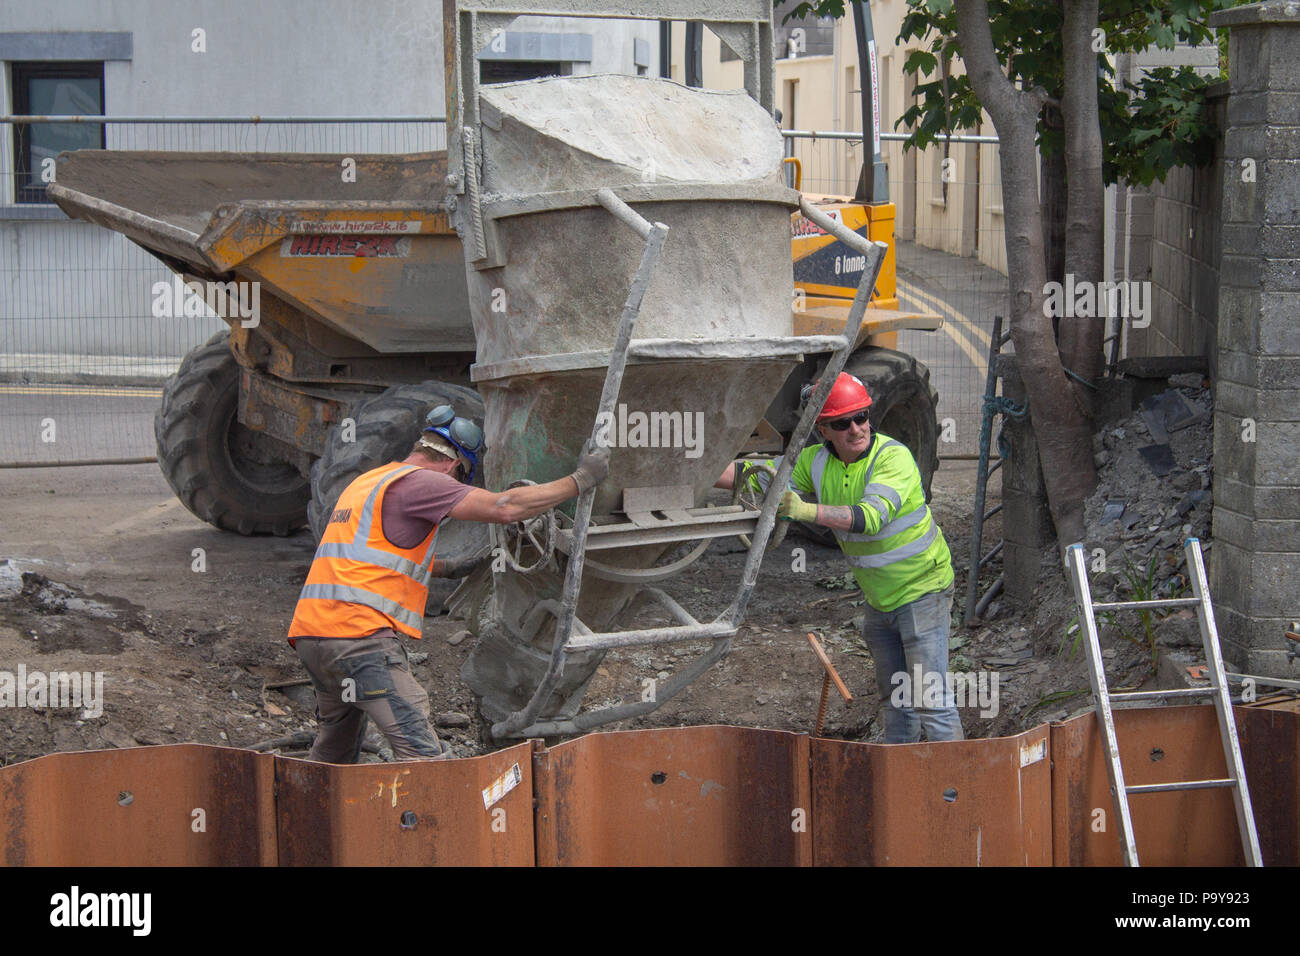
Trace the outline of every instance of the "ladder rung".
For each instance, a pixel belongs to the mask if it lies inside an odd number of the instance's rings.
[[[615,632],[595,633],[572,636],[565,646],[565,651],[570,652],[631,646],[649,645],[700,640],[717,640],[735,635],[737,628],[727,623],[714,622],[705,624],[684,625]]]
[[[1111,700],[1147,700],[1174,697],[1187,697],[1200,696],[1217,693],[1219,688],[1213,686],[1201,688],[1189,688],[1158,691],[1113,693],[1109,695]]]
[[[1124,602],[1106,602],[1093,604],[1094,610],[1139,609],[1150,608],[1196,606],[1201,603],[1200,599],[1192,597],[1171,599]]]
[[[1144,793],[1221,788],[1231,788],[1237,786],[1237,781],[1226,778],[1212,779],[1176,782],[1163,784],[1133,785],[1125,788],[1128,793]]]
[[[691,509],[686,516],[639,525],[631,521],[605,525],[592,525],[588,531],[584,551],[590,552],[649,544],[673,543],[698,540],[710,537],[720,537],[755,533],[760,512],[744,510],[722,513],[722,509]],[[566,554],[572,553],[574,532],[567,528],[559,531],[557,537],[557,547]]]

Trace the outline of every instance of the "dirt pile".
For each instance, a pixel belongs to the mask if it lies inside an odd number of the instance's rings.
[[[1212,395],[1196,376],[1176,376],[1167,391],[1148,400],[1128,418],[1103,428],[1093,439],[1099,486],[1084,506],[1089,577],[1094,602],[1144,600],[1191,594],[1183,542],[1195,536],[1208,556],[1212,505]],[[997,734],[1013,733],[1046,720],[1060,719],[1092,707],[1086,662],[1083,657],[1076,602],[1063,574],[1055,544],[1044,551],[1043,567],[1032,605],[1020,609],[995,602],[984,624],[954,636],[955,668],[964,657],[976,668],[995,668],[1000,676],[1001,708],[993,727]],[[1196,616],[1189,609],[1175,612],[1102,612],[1097,617],[1111,690],[1200,685],[1188,670],[1203,662]]]

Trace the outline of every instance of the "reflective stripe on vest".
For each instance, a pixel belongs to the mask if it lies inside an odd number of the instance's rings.
[[[360,637],[387,627],[416,638],[420,637],[438,529],[436,524],[424,539],[413,548],[401,548],[388,541],[382,533],[383,496],[395,480],[416,470],[417,466],[394,463],[370,471],[356,478],[340,496],[333,513],[347,512],[346,519],[328,523],[299,599],[289,634],[291,639],[301,636],[324,637]]]
[[[882,540],[899,533],[918,524],[926,518],[928,513],[928,507],[923,505],[904,515],[900,515],[885,525],[874,535],[847,532],[843,532],[841,536],[842,540],[861,542]]]
[[[934,542],[938,532],[938,525],[932,522],[928,531],[920,538],[876,555],[851,555],[846,553],[846,558],[851,566],[864,568],[880,568],[922,553]]]
[[[834,530],[838,543],[869,606],[879,611],[891,611],[930,592],[940,591],[952,583],[951,555],[943,534],[924,499],[919,472],[909,455],[889,451],[891,446],[903,444],[877,432],[868,456],[851,463],[841,462],[826,445],[805,449],[800,456],[800,468],[806,467],[819,504],[835,507],[849,506],[870,509],[881,517],[875,534]],[[891,460],[877,469],[881,456],[888,454]],[[875,477],[877,470],[886,478]]]
[[[307,584],[303,588],[299,599],[325,599],[360,604],[377,609],[419,631],[422,626],[422,615],[417,615],[402,607],[398,602],[358,588],[331,584]]]

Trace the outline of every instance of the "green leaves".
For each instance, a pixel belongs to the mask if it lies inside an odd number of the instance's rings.
[[[1177,68],[1163,67],[1151,70],[1139,83],[1115,94],[1122,108],[1122,120],[1113,124],[1114,148],[1108,152],[1107,160],[1116,175],[1146,186],[1156,179],[1163,181],[1170,169],[1184,165],[1203,165],[1213,160],[1216,128],[1206,100],[1207,90],[1218,78],[1201,76],[1190,65]],[[1106,136],[1107,118],[1103,115],[1103,135]]]
[[[923,73],[928,76],[934,73],[938,67],[937,57],[932,53],[922,49],[915,49],[909,53],[905,60],[903,68],[905,72],[914,74]]]
[[[1188,67],[1152,69],[1137,86],[1114,89],[1114,70],[1106,55],[1098,54],[1098,99],[1103,141],[1103,176],[1108,185],[1122,179],[1147,185],[1176,166],[1202,163],[1212,159],[1214,127],[1204,98],[1208,81]],[[913,129],[906,146],[923,148],[934,142],[937,134],[975,128],[983,114],[965,75],[950,76],[946,98],[937,65],[946,45],[952,51],[957,28],[952,0],[909,0],[898,43],[919,43],[904,59],[904,72],[936,79],[916,86],[918,101],[897,120],[894,127]],[[1007,76],[1025,88],[1040,86],[1058,102],[1064,95],[1064,59],[1061,6],[1053,0],[988,0],[994,46]],[[1234,5],[1234,0],[1101,0],[1099,24],[1105,31],[1105,51],[1111,55],[1159,46],[1170,49],[1176,42],[1200,43],[1211,35],[1205,20],[1212,11]],[[1039,146],[1046,155],[1058,154],[1064,147],[1059,117],[1050,107],[1039,122]]]
[[[1146,186],[1179,165],[1201,165],[1213,159],[1214,124],[1206,102],[1206,88],[1218,78],[1203,78],[1189,67],[1152,69],[1139,83],[1116,90],[1108,56],[1098,54],[1098,94],[1103,143],[1103,176],[1108,185],[1123,179]],[[916,85],[917,102],[896,119],[894,127],[913,131],[905,147],[926,148],[941,134],[976,129],[982,118],[982,109],[964,73],[949,76],[946,96],[939,63],[947,55],[959,71],[954,0],[908,0],[897,43],[910,46],[903,64],[905,72],[928,81]],[[1064,60],[1061,5],[1055,0],[988,0],[992,35],[999,59],[1011,79],[1025,88],[1040,86],[1058,101],[1064,94]],[[1179,42],[1198,44],[1213,36],[1206,21],[1211,12],[1236,5],[1239,0],[1101,0],[1099,24],[1105,31],[1105,53],[1112,55],[1158,46],[1167,50]],[[1040,149],[1051,156],[1064,148],[1058,116],[1048,108],[1038,130]],[[803,0],[787,16],[844,16],[847,9],[843,0]],[[778,0],[780,10],[792,0]]]
[[[788,5],[788,0],[774,0],[774,11],[782,15],[780,22],[784,23],[792,19],[800,19],[808,16],[829,17],[839,18],[845,15],[846,11],[844,0],[820,0],[816,3],[805,0],[783,11],[782,7]]]

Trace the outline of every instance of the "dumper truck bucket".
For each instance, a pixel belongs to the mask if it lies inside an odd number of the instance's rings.
[[[447,154],[441,152],[401,155],[244,154],[82,150],[61,154],[50,196],[67,214],[122,233],[176,270],[202,279],[255,281],[278,304],[319,321],[381,353],[474,350],[474,341],[465,313],[468,307],[461,245],[442,207]],[[355,161],[356,181],[342,177],[344,159]]]

